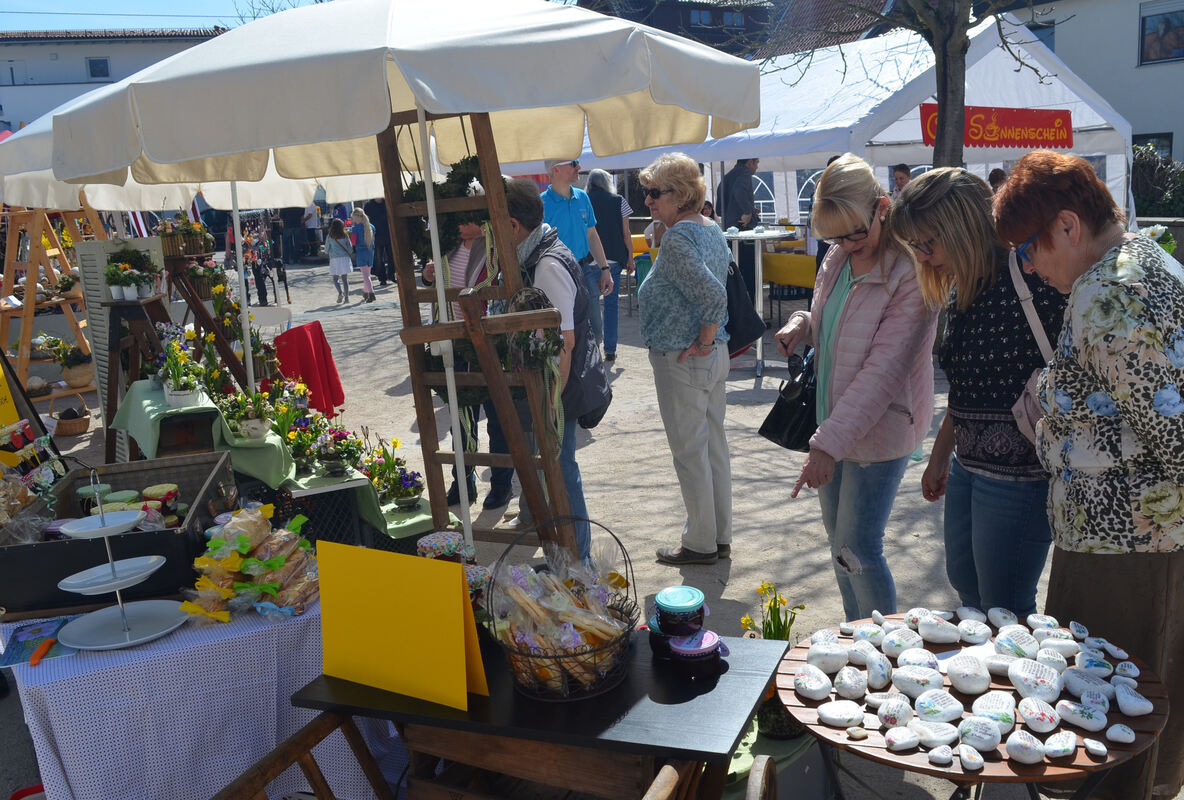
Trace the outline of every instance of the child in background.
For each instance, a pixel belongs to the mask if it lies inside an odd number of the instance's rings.
[[[351,233],[355,248],[356,266],[361,270],[363,279],[363,304],[376,301],[371,280],[371,272],[374,262],[374,227],[365,213],[361,208],[355,208],[351,215],[352,222]]]
[[[345,232],[344,223],[339,219],[333,219],[329,226],[326,242],[326,250],[329,257],[329,271],[334,284],[338,291],[337,304],[349,302],[349,291],[348,276],[353,270],[353,260],[354,250]]]

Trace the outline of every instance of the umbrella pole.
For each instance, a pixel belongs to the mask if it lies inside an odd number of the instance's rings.
[[[255,378],[253,368],[253,357],[249,324],[250,316],[247,301],[247,283],[243,258],[240,212],[237,191],[237,181],[231,181],[230,185],[232,208],[232,214],[236,259],[239,279],[240,321],[242,332],[243,357],[247,378],[246,394],[253,394],[255,390]]]
[[[463,439],[461,435],[457,390],[455,380],[454,357],[451,340],[433,343],[433,348],[438,347],[444,364],[450,423],[453,441],[457,486],[459,490],[461,518],[466,545],[472,546],[473,539],[468,482],[465,470]],[[422,152],[423,173],[433,259],[439,268],[443,263],[438,234],[438,220],[435,203],[432,167],[433,163],[424,107],[417,102],[416,109]],[[445,319],[451,318],[451,305],[446,300],[442,269],[438,268],[435,283],[438,304]]]

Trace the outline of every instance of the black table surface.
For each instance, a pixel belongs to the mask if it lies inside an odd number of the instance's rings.
[[[490,697],[468,695],[468,712],[324,675],[293,694],[292,703],[296,706],[498,736],[704,762],[723,762],[730,758],[771,681],[788,644],[784,641],[721,637],[730,650],[725,669],[716,681],[705,683],[684,680],[673,672],[669,663],[652,658],[646,631],[635,632],[631,645],[629,674],[620,685],[600,696],[569,702],[549,702],[532,699],[515,690],[505,657],[498,646],[483,634],[480,638]]]

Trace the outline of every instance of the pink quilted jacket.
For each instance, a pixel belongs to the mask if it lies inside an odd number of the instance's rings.
[[[934,404],[934,374],[931,353],[936,331],[937,314],[926,308],[910,256],[889,249],[886,258],[887,274],[878,266],[850,291],[839,322],[830,381],[828,416],[811,438],[810,444],[837,459],[867,463],[892,460],[913,452],[926,437],[932,420]],[[815,346],[822,312],[846,257],[839,247],[829,249],[817,278],[811,312],[795,312],[807,319]]]

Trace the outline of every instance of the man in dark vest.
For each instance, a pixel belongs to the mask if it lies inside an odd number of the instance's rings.
[[[543,202],[534,183],[527,180],[514,180],[506,182],[506,200],[519,262],[529,284],[541,290],[561,315],[560,329],[564,346],[558,363],[564,415],[560,461],[572,516],[588,518],[580,470],[575,458],[577,421],[582,416],[606,407],[612,396],[598,346],[589,321],[590,298],[583,280],[583,269],[571,252],[559,239],[556,231],[543,223]],[[590,552],[591,530],[586,521],[574,525],[581,558],[588,559]]]
[[[758,169],[759,159],[739,159],[731,170],[727,172],[717,190],[717,202],[723,202],[722,218],[725,231],[733,226],[741,231],[752,230],[759,222],[759,216],[756,211],[752,178]],[[755,298],[757,288],[755,284],[755,242],[741,242],[738,249],[738,264],[750,297]]]

